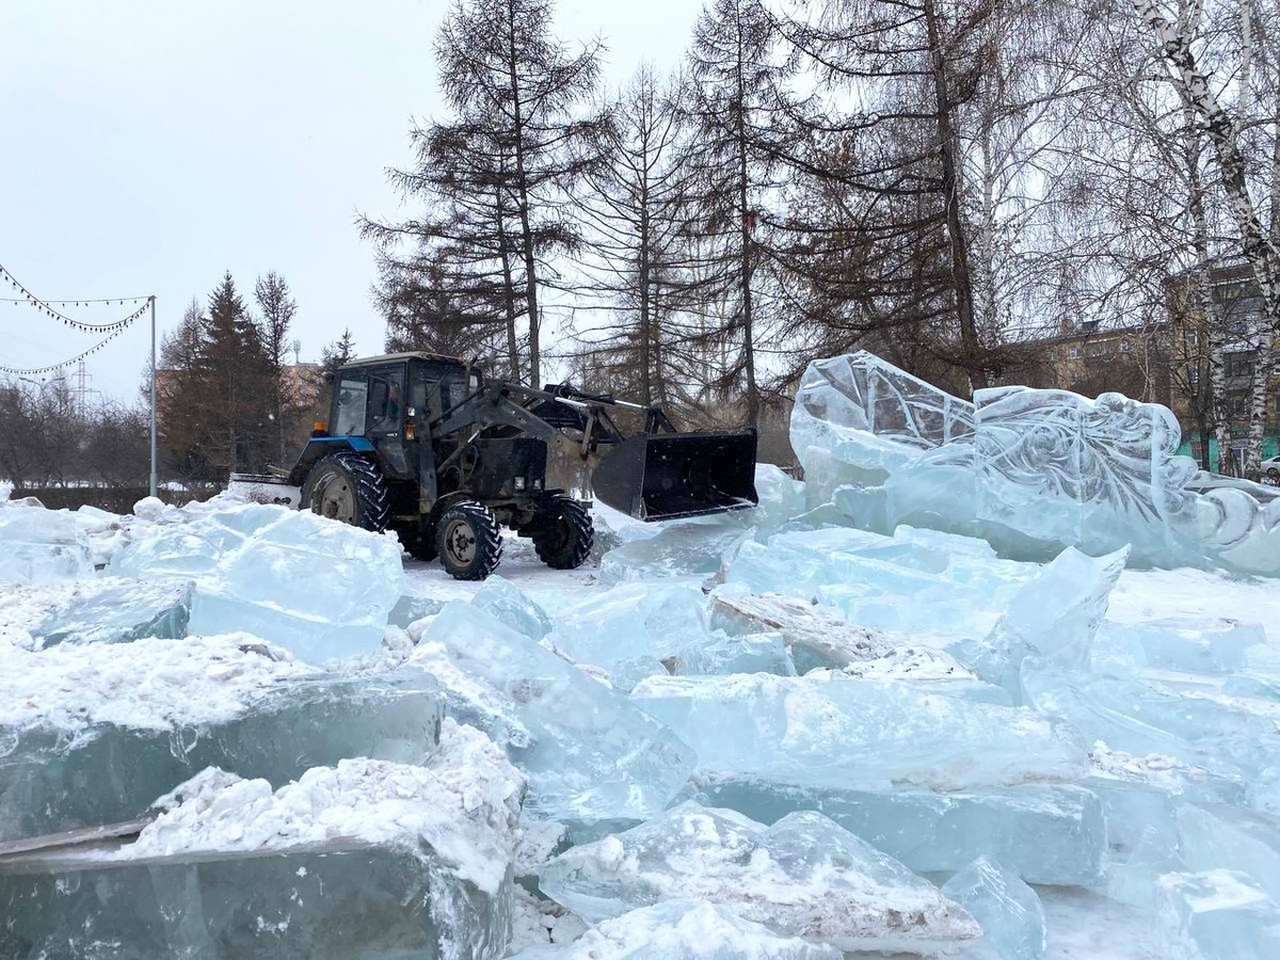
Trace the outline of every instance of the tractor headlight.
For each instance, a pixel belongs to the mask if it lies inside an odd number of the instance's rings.
[[[526,480],[524,476],[518,476],[514,478],[514,488],[516,492],[522,492],[525,490]]]
[[[542,478],[534,478],[532,484],[532,490],[537,491],[542,490],[543,482]]]

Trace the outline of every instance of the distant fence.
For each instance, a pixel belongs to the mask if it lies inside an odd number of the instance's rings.
[[[134,504],[150,494],[147,486],[135,487],[107,486],[67,486],[63,487],[14,487],[9,498],[15,500],[30,496],[36,497],[48,509],[75,509],[88,505],[118,514],[132,513]],[[158,497],[166,503],[181,504],[194,499],[205,499],[217,491],[213,488],[206,492],[176,491],[161,488]]]

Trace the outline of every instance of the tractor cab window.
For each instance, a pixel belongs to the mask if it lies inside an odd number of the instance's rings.
[[[396,371],[369,378],[368,408],[370,427],[370,432],[394,432],[400,429],[405,404],[403,394],[402,375]]]
[[[368,385],[364,380],[344,379],[340,382],[337,392],[337,410],[333,432],[339,436],[363,435],[365,431],[365,421]]]
[[[421,370],[415,377],[412,394],[414,406],[426,410],[430,419],[436,419],[459,403],[479,386],[479,376],[473,372],[470,379],[472,385],[469,390],[465,385],[464,371],[460,369],[442,369],[437,366]]]

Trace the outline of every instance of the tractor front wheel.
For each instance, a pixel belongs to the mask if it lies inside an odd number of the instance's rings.
[[[341,452],[327,456],[314,466],[308,475],[302,494],[302,504],[319,515],[375,532],[382,532],[388,524],[390,512],[388,495],[385,480],[374,464],[355,453]]]
[[[548,566],[557,569],[574,569],[582,565],[588,557],[593,546],[594,534],[592,519],[581,503],[567,496],[552,496],[537,518],[537,525],[531,535],[535,551],[540,559]]]
[[[501,558],[502,544],[498,522],[488,507],[476,501],[462,500],[443,510],[436,525],[436,547],[442,564],[449,574],[458,580],[484,580],[498,567]]]

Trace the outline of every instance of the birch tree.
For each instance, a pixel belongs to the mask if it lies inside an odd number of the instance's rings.
[[[1267,378],[1274,364],[1273,351],[1276,334],[1280,329],[1280,253],[1275,232],[1277,186],[1275,107],[1276,94],[1272,88],[1271,202],[1271,230],[1266,226],[1250,184],[1251,165],[1241,145],[1243,127],[1237,120],[1245,115],[1255,43],[1250,16],[1244,16],[1237,72],[1242,82],[1235,119],[1221,101],[1226,86],[1219,79],[1216,90],[1210,73],[1196,53],[1198,18],[1166,15],[1160,4],[1147,0],[1135,0],[1134,9],[1155,35],[1162,56],[1182,97],[1201,125],[1216,158],[1219,178],[1244,260],[1249,264],[1260,297],[1262,321],[1258,332],[1249,417],[1249,440],[1246,448],[1245,475],[1257,479],[1260,475],[1261,445],[1265,423]]]

